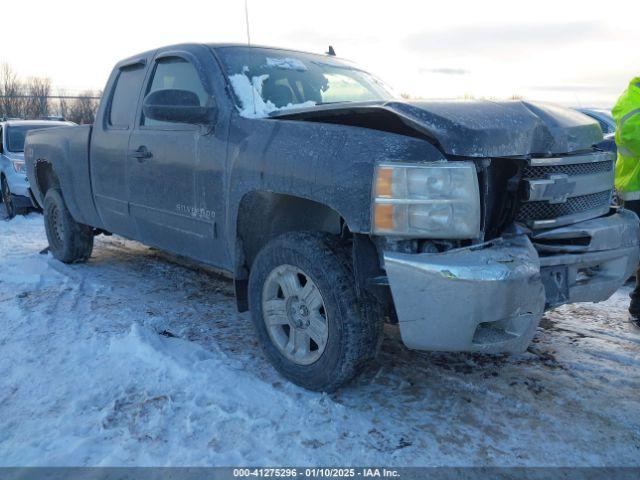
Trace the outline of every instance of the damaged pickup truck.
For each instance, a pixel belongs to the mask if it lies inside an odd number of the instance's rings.
[[[603,137],[598,123],[577,112],[549,105],[518,101],[397,101],[373,75],[334,57],[264,47],[188,44],[158,49],[119,62],[110,76],[94,124],[29,132],[25,148],[28,175],[35,199],[43,208],[46,231],[52,254],[63,262],[81,262],[91,257],[94,235],[114,233],[215,267],[234,279],[239,310],[249,310],[266,356],[285,377],[308,389],[331,391],[355,376],[377,354],[384,320],[398,324],[403,342],[412,349],[445,351],[520,352],[528,347],[544,310],[571,302],[604,301],[621,286],[638,263],[639,219],[629,211],[612,206],[614,156],[597,146]]]

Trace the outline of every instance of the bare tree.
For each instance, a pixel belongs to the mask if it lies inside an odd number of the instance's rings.
[[[24,110],[24,100],[21,96],[23,92],[23,86],[18,77],[8,64],[4,63],[0,67],[0,116],[9,117],[22,117]]]
[[[88,91],[84,91],[69,104],[67,117],[65,118],[79,124],[88,124],[93,123],[97,109],[101,92]]]
[[[88,90],[81,93],[77,96],[69,95],[63,90],[59,89],[56,96],[52,95],[52,83],[48,77],[30,77],[23,83],[8,64],[1,64],[0,69],[0,117],[34,119],[45,117],[54,113],[80,124],[92,123],[97,110],[101,92]]]
[[[30,77],[26,83],[26,98],[24,110],[24,114],[25,118],[38,119],[49,115],[49,98],[51,91],[51,81],[49,78],[39,77]]]
[[[69,115],[69,105],[68,101],[66,92],[64,89],[58,89],[57,93],[58,97],[58,105],[57,114],[63,118],[67,119]]]

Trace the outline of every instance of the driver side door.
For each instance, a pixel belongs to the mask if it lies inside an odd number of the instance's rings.
[[[142,242],[179,254],[195,258],[210,245],[214,237],[214,220],[200,205],[196,196],[196,176],[201,163],[199,147],[207,133],[205,126],[146,119],[140,106],[137,120],[129,142],[129,210],[137,226],[138,236]],[[211,94],[205,87],[197,65],[197,58],[185,51],[160,52],[156,57],[147,80],[143,97],[158,90],[173,89],[185,90],[195,93],[203,107],[211,100]]]

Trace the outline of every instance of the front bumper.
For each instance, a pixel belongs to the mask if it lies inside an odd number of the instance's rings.
[[[31,201],[30,188],[28,180],[25,173],[17,173],[11,168],[6,168],[5,174],[11,193],[15,196],[20,197],[24,197],[28,202],[29,206],[31,206]]]
[[[498,240],[486,245],[453,250],[439,254],[411,254],[385,251],[384,261],[399,323],[402,340],[409,348],[442,351],[476,351],[490,353],[523,352],[531,341],[544,310],[566,303],[605,300],[622,285],[638,265],[640,229],[637,216],[630,211],[621,210],[611,215],[534,235],[530,238],[524,235]]]
[[[31,190],[27,187],[26,189],[18,188],[18,192],[12,191],[11,199],[14,207],[21,209],[38,208],[36,203],[34,200]]]

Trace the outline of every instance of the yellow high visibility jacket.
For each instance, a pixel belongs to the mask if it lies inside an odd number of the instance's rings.
[[[616,165],[615,185],[623,200],[640,200],[640,77],[636,77],[630,83],[627,89],[621,96],[611,112],[616,122],[616,132],[615,137],[618,150],[618,159]]]

